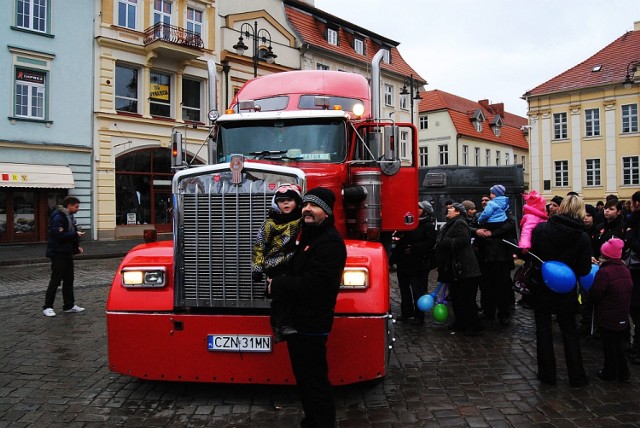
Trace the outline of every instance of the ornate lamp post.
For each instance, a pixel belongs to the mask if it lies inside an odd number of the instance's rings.
[[[257,21],[254,21],[253,27],[247,23],[242,24],[238,41],[233,47],[238,55],[242,56],[248,48],[244,41],[243,36],[253,40],[253,61],[254,77],[257,77],[258,62],[260,58],[260,52],[258,42],[261,41],[263,45],[268,43],[268,47],[261,57],[269,64],[273,64],[277,55],[272,52],[271,41],[271,36],[268,30],[264,29],[258,29]]]
[[[626,74],[624,82],[624,87],[627,89],[631,88],[631,87],[635,82],[636,74],[638,70],[638,67],[640,67],[640,61],[631,61],[627,66],[626,70]]]
[[[409,96],[410,105],[411,121],[412,125],[414,122],[414,101],[418,101],[422,99],[420,95],[418,81],[413,78],[413,74],[411,74],[409,78],[405,77],[403,87],[399,95],[405,96]],[[409,86],[409,90],[407,90],[407,86]],[[415,87],[415,93],[413,92]]]

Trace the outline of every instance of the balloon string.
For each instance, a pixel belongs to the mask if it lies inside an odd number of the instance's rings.
[[[541,264],[544,264],[544,261],[539,257],[533,253],[529,251],[527,254],[532,256],[538,260]],[[503,242],[508,244],[516,248],[520,248],[518,245],[505,239],[502,239]]]
[[[448,285],[446,284],[445,283],[443,289],[442,287],[442,292],[438,301],[438,303],[443,303],[445,302],[446,292],[448,288]]]

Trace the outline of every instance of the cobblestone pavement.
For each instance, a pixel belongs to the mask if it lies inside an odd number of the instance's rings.
[[[88,311],[78,315],[61,314],[53,318],[45,318],[40,311],[49,272],[49,264],[0,267],[0,312],[3,316],[0,328],[0,426],[159,426],[282,427],[297,426],[302,415],[296,391],[293,387],[156,382],[144,381],[111,373],[107,365],[105,309],[108,287],[119,259],[80,260],[76,264],[76,300]],[[571,388],[567,382],[559,336],[556,337],[559,383],[553,387],[539,384],[535,376],[535,351],[534,328],[531,313],[517,307],[510,327],[489,327],[477,338],[453,334],[445,327],[430,321],[422,327],[396,323],[396,342],[389,374],[381,381],[335,388],[339,427],[376,427],[447,426],[497,427],[508,426],[583,427],[640,426],[640,367],[632,366],[633,384],[604,383],[593,376],[601,363],[600,343],[594,339],[585,339],[583,349],[585,365],[591,375],[591,384],[582,388]],[[398,309],[398,296],[394,289],[392,307]]]

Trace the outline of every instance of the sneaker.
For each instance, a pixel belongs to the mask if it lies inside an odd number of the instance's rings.
[[[80,307],[76,305],[75,305],[70,309],[62,311],[65,313],[77,313],[84,312],[85,310],[85,308]]]
[[[51,308],[47,308],[43,310],[43,312],[44,316],[48,317],[52,317],[56,316],[56,315],[55,311]]]

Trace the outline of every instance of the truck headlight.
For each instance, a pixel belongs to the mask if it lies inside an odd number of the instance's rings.
[[[340,288],[344,290],[355,289],[364,289],[368,287],[368,271],[366,268],[354,267],[348,267],[344,269]]]
[[[166,268],[162,267],[129,267],[127,268],[123,268],[122,273],[122,286],[130,288],[150,288],[165,287]]]

